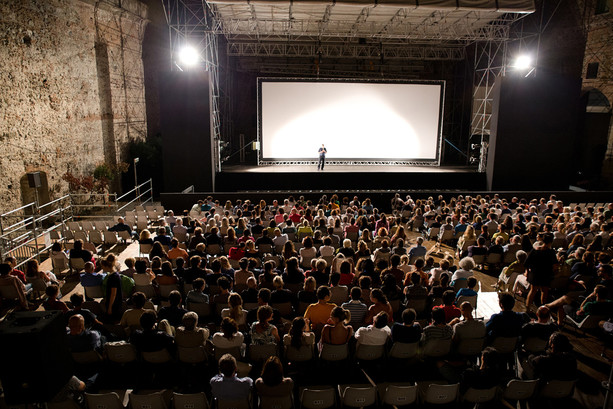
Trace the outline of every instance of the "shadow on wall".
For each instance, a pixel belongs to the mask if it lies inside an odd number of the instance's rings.
[[[22,200],[22,204],[25,205],[34,202],[38,200],[39,205],[41,205],[49,202],[50,200],[48,181],[46,172],[39,171],[39,172],[32,172],[24,174],[20,179],[20,184]],[[39,173],[39,180],[36,180],[36,177],[31,176],[36,173]]]

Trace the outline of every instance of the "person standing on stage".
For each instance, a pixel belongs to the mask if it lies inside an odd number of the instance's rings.
[[[325,160],[325,156],[327,152],[327,150],[324,145],[325,144],[322,144],[318,151],[319,156],[318,169],[323,171],[324,170]]]

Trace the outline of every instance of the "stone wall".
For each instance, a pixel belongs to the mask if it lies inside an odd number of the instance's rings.
[[[91,172],[100,163],[114,164],[120,161],[127,161],[127,145],[130,141],[146,139],[146,121],[143,80],[142,40],[146,22],[147,8],[137,0],[120,1],[40,0],[0,0],[0,151],[0,212],[22,205],[22,193],[20,183],[25,173],[32,171],[46,172],[50,200],[67,193],[68,186],[61,176],[68,171],[79,176]]]

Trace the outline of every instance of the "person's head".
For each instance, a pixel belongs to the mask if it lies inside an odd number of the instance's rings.
[[[413,285],[419,285],[421,280],[421,277],[419,273],[415,272],[413,272],[410,277],[411,281]]]
[[[560,332],[554,332],[549,339],[549,347],[553,353],[564,353],[571,352],[573,348],[569,340],[565,335]]]
[[[420,236],[416,240],[417,245],[420,246],[423,244],[424,240],[424,238]]]
[[[261,288],[258,292],[258,302],[262,305],[268,304],[270,300],[271,295],[271,291],[267,288]]]
[[[183,327],[188,331],[193,331],[196,327],[198,323],[198,316],[195,312],[191,311],[189,311],[183,315],[182,320]]]
[[[192,284],[194,290],[201,292],[204,290],[206,284],[203,278],[198,278],[194,280]]]
[[[518,250],[516,253],[516,257],[518,262],[522,264],[524,264],[528,256],[528,255],[525,251],[521,250]]]
[[[375,315],[373,322],[374,327],[379,329],[383,328],[388,325],[389,319],[388,315],[386,312],[382,311]]]
[[[174,291],[171,291],[168,297],[169,302],[171,307],[176,307],[180,305],[182,300],[182,297],[180,292],[176,290],[172,290]]]
[[[467,280],[467,287],[470,289],[474,289],[478,282],[476,278],[474,277],[469,277]]]
[[[326,286],[322,286],[317,289],[316,295],[319,301],[322,302],[326,302],[330,299],[330,295],[331,296],[329,287]]]
[[[222,291],[224,293],[229,291],[231,287],[231,283],[229,279],[224,276],[217,278],[217,284]]]
[[[341,274],[337,272],[333,272],[330,276],[330,286],[335,287],[333,286],[338,286],[341,278]]]
[[[257,316],[259,323],[264,325],[269,323],[268,322],[273,318],[273,308],[267,305],[263,305],[265,306],[260,306],[257,311]]]
[[[145,310],[141,316],[139,321],[141,326],[144,330],[151,330],[155,327],[156,319],[156,315],[155,311],[151,310]]]
[[[598,301],[606,300],[608,295],[608,288],[603,285],[600,284],[595,287],[594,291],[596,295]]]
[[[509,293],[501,293],[499,297],[499,304],[502,310],[505,311],[511,311],[514,307],[515,303],[515,299],[513,295]]]
[[[342,322],[347,323],[350,321],[351,317],[350,311],[341,307],[338,306],[333,308],[330,314],[330,317],[335,324],[341,323]]]
[[[403,324],[409,326],[413,325],[417,315],[415,310],[412,308],[408,308],[404,310],[403,311],[401,315],[401,316]]]
[[[455,292],[452,290],[448,290],[443,293],[443,302],[445,306],[450,306],[454,304],[455,298]]]
[[[72,315],[69,319],[68,324],[70,331],[70,335],[78,335],[82,333],[85,329],[85,322],[84,317],[80,314],[74,314],[76,315]]]
[[[383,304],[387,304],[387,298],[384,294],[380,289],[377,288],[372,290],[370,296],[371,300],[375,303]]]
[[[171,277],[175,275],[174,274],[172,268],[172,264],[168,261],[164,261],[162,264],[161,269],[162,275]]]
[[[86,262],[84,265],[84,272],[88,274],[90,274],[94,273],[95,269],[95,267],[93,263],[91,262]]]
[[[437,325],[444,324],[445,324],[446,320],[445,315],[445,311],[440,307],[434,307],[432,310],[432,316],[433,324]]]
[[[139,309],[143,308],[147,300],[147,299],[146,295],[142,292],[137,292],[133,294],[131,298],[133,307],[137,309]]]
[[[47,286],[45,292],[45,293],[49,298],[50,299],[55,299],[58,297],[59,293],[59,286],[55,284],[50,284],[52,285]]]
[[[547,306],[541,305],[537,310],[536,315],[539,323],[547,323],[550,321],[551,315],[550,310]]]
[[[464,301],[460,306],[461,313],[464,318],[467,319],[472,319],[473,307],[471,303],[467,301]]]
[[[275,356],[270,356],[264,364],[261,375],[262,380],[266,386],[277,386],[282,382],[283,378],[283,367],[279,357]]]
[[[62,247],[61,243],[56,241],[57,242],[54,242],[51,248],[52,251],[57,252],[62,251]]]
[[[275,276],[273,279],[273,285],[276,290],[282,290],[284,286],[284,282],[281,276]]]
[[[232,339],[238,331],[238,326],[236,322],[233,318],[228,317],[224,317],[222,320],[220,328],[222,333],[224,337],[228,339]]]
[[[415,264],[414,264],[417,270],[422,270],[425,264],[425,260],[422,258],[418,258],[415,262]]]
[[[142,274],[146,273],[147,267],[147,263],[145,260],[139,259],[140,260],[136,260],[135,265],[135,267],[134,265],[137,274]]]
[[[237,367],[237,363],[235,358],[230,354],[224,354],[219,360],[218,367],[219,365],[219,370],[222,375],[226,377],[233,377],[236,371]]]
[[[482,350],[481,357],[481,369],[489,368],[487,369],[495,368],[499,365],[500,356],[498,352],[495,348],[491,347],[487,347]]]
[[[314,277],[309,277],[305,280],[304,285],[304,291],[311,292],[315,292],[317,286],[316,281]]]
[[[83,248],[83,241],[80,239],[76,239],[75,241],[74,239],[73,248],[75,250],[82,250]]]
[[[242,309],[243,302],[242,298],[239,294],[235,293],[231,293],[228,299],[228,305],[230,309]]]

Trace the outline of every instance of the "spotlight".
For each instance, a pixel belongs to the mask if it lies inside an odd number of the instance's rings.
[[[200,56],[196,50],[196,49],[190,46],[185,46],[180,50],[179,55],[179,60],[187,66],[194,66],[200,61]]]
[[[532,68],[532,58],[528,55],[522,55],[517,57],[513,65],[514,68],[524,71],[529,69]]]

